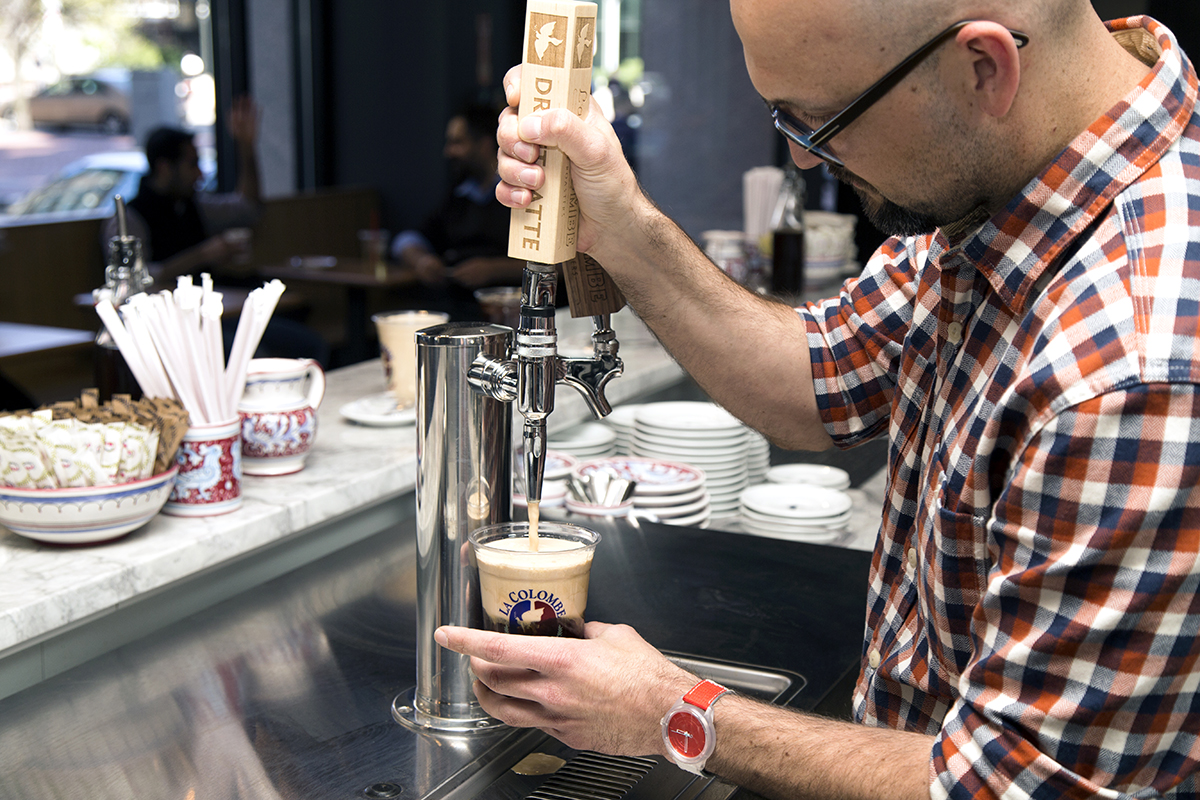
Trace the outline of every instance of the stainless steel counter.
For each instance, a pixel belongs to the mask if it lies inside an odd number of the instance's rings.
[[[507,767],[527,750],[558,745],[536,732],[502,733],[474,739],[433,739],[402,728],[390,716],[391,700],[415,681],[415,539],[409,520],[0,701],[0,800],[174,798],[526,797],[544,778],[518,778]],[[588,618],[632,623],[658,647],[701,659],[717,669],[753,665],[747,691],[755,692],[753,675],[782,676],[782,698],[797,708],[815,708],[859,660],[869,553],[650,524],[613,523],[599,526],[604,536],[594,567]],[[681,782],[679,793],[644,795],[710,798],[722,785],[692,779],[668,764],[633,760],[641,786],[654,786],[655,774]]]

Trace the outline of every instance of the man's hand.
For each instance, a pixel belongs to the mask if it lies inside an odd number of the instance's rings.
[[[253,145],[257,139],[258,131],[258,109],[254,102],[247,96],[241,96],[233,102],[228,114],[227,127],[233,139],[240,144]]]
[[[579,250],[591,253],[597,243],[634,225],[636,208],[650,203],[642,194],[631,169],[624,158],[619,140],[594,99],[583,120],[564,108],[532,113],[518,123],[516,108],[519,103],[521,66],[516,66],[508,72],[503,82],[509,106],[501,114],[497,135],[499,145],[498,170],[501,179],[495,194],[503,205],[522,209],[532,202],[532,191],[541,187],[545,178],[544,170],[536,164],[541,146],[559,147],[571,162],[571,175],[580,206]]]
[[[673,703],[699,680],[670,662],[628,626],[590,622],[585,627],[585,640],[511,635],[457,627],[440,627],[433,638],[444,647],[471,656],[471,667],[477,677],[475,692],[485,712],[510,725],[540,728],[575,749],[593,750],[616,755],[664,754],[659,721]]]

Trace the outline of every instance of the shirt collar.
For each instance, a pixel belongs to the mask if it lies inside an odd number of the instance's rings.
[[[1011,308],[1025,307],[1029,293],[1055,258],[1109,206],[1115,196],[1141,177],[1181,135],[1194,113],[1197,96],[1197,75],[1172,34],[1165,26],[1143,15],[1106,23],[1119,44],[1154,67],[1141,84],[1079,136],[1000,213],[986,220],[970,217],[941,231],[954,249],[960,249],[979,267],[998,293]]]

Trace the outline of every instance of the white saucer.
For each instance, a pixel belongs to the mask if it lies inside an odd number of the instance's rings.
[[[768,515],[742,505],[740,512],[744,519],[755,523],[763,527],[772,527],[785,530],[800,529],[812,529],[843,528],[848,525],[852,517],[852,511],[826,517],[799,519]]]
[[[600,423],[586,423],[573,429],[551,437],[547,448],[575,454],[579,451],[584,451],[601,449],[614,443],[616,438],[615,432],[607,426]]]
[[[796,520],[834,517],[850,510],[853,504],[852,498],[842,491],[803,484],[760,484],[746,489],[741,496],[741,502],[744,507],[768,516],[783,517]]]
[[[649,446],[669,449],[700,450],[736,449],[749,451],[749,442],[744,432],[717,432],[712,435],[701,438],[685,438],[644,428],[635,429],[632,439],[636,442],[643,443]]]
[[[644,509],[654,509],[662,507],[674,507],[678,505],[690,503],[700,499],[706,495],[705,485],[697,485],[696,488],[676,493],[659,495],[647,495],[640,493],[640,484],[634,495],[634,502],[635,508]]]
[[[636,414],[641,405],[639,404],[629,404],[616,407],[604,420],[614,427],[630,431],[634,431]]]
[[[707,435],[714,431],[733,431],[744,427],[740,421],[726,410],[712,403],[683,401],[645,404],[635,414],[638,428],[656,429],[662,433],[676,433],[682,435],[689,433]]]
[[[677,506],[661,507],[657,507],[647,510],[656,515],[661,519],[692,516],[710,508],[710,500],[709,496],[705,495],[695,501]]]
[[[767,481],[776,484],[807,484],[834,489],[845,489],[850,487],[851,481],[849,474],[844,470],[834,467],[825,465],[802,463],[793,463],[774,466],[767,473]]]
[[[340,414],[350,420],[362,425],[376,427],[393,427],[413,424],[417,418],[415,406],[396,410],[394,397],[388,391],[364,397],[341,406],[339,410]]]

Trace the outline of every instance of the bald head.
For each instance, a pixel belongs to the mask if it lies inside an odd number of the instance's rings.
[[[744,0],[731,0],[732,17],[743,44],[750,78],[763,98],[815,130],[924,44],[956,22],[973,20],[931,51],[923,61],[824,145],[848,168],[839,175],[861,192],[867,209],[911,209],[911,221],[884,230],[911,233],[950,223],[980,209],[998,209],[1074,138],[1134,86],[1146,70],[1117,46],[1086,0]],[[792,156],[804,169],[819,163],[813,155],[793,143]],[[1028,35],[1029,44],[1020,49],[1014,30]]]

